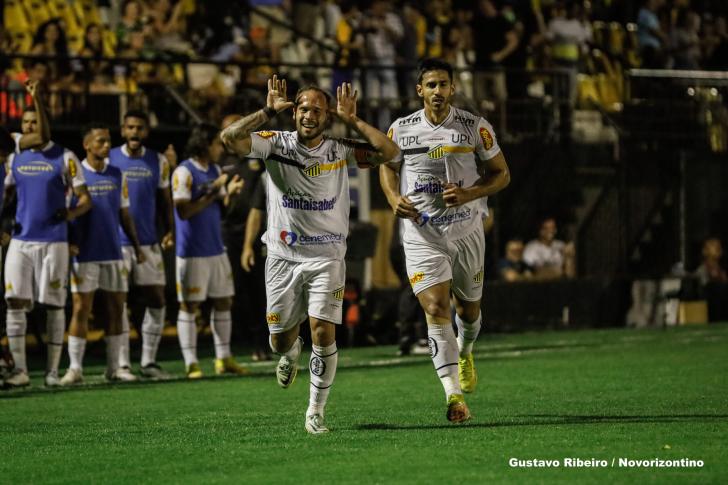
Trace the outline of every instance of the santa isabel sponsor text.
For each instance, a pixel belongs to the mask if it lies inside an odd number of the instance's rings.
[[[522,459],[513,457],[508,460],[510,467],[519,468],[554,468],[558,467],[571,468],[604,468],[609,467],[632,468],[702,468],[705,463],[701,460],[697,460],[685,458],[677,459],[661,459],[657,458],[647,459],[634,459],[626,458],[612,459],[611,463],[607,460],[602,459],[588,458],[584,459],[580,458],[548,459]]]

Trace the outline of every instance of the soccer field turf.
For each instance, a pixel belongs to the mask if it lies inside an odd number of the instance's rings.
[[[303,370],[290,390],[280,390],[275,383],[272,362],[253,366],[253,377],[116,385],[89,385],[80,389],[45,391],[38,373],[30,390],[0,391],[0,412],[4,450],[0,466],[0,482],[9,483],[115,482],[120,483],[519,483],[544,482],[613,483],[728,483],[728,324],[663,330],[588,330],[481,336],[475,353],[480,382],[475,393],[466,397],[474,418],[465,425],[450,425],[445,418],[444,393],[427,356],[394,357],[395,347],[341,349],[339,368],[327,410],[328,435],[308,436],[302,425],[308,397],[308,374]],[[620,468],[619,458],[636,460],[688,458],[705,462],[702,468]],[[560,460],[559,468],[520,468],[508,466],[511,458],[522,460]],[[608,460],[607,468],[565,468],[565,458]],[[166,362],[165,368],[182,373],[180,362]],[[202,365],[208,375],[213,374],[209,357]],[[102,367],[91,367],[85,372],[93,378]]]

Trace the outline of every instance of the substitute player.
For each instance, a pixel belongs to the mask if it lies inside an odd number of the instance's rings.
[[[50,141],[41,147],[22,151],[11,156],[8,163],[8,173],[5,180],[6,190],[15,190],[17,196],[16,223],[5,261],[5,297],[8,303],[7,318],[7,332],[10,350],[15,362],[15,370],[5,383],[11,386],[25,386],[29,384],[25,342],[27,323],[26,314],[36,301],[47,307],[48,360],[45,381],[46,387],[59,385],[58,368],[62,350],[65,321],[64,309],[67,293],[69,247],[67,223],[88,211],[92,204],[78,160],[74,153]],[[78,199],[77,205],[69,209],[66,205],[66,193],[69,185]]]
[[[217,126],[203,124],[193,128],[186,150],[190,158],[182,162],[173,173],[173,196],[175,208],[176,246],[176,270],[177,292],[180,308],[177,321],[178,335],[188,378],[195,379],[202,377],[196,353],[197,333],[195,314],[201,303],[210,298],[212,302],[211,324],[215,347],[215,374],[247,374],[247,370],[235,362],[230,350],[232,297],[234,293],[232,269],[222,241],[222,204],[229,204],[229,196],[241,192],[244,182],[236,175],[229,182],[216,163],[224,152]]]
[[[122,228],[119,228],[125,265],[132,284],[141,287],[140,294],[144,295],[146,306],[142,327],[141,375],[153,379],[164,379],[170,377],[156,362],[156,356],[163,329],[165,316],[165,275],[162,251],[174,246],[172,205],[169,187],[170,163],[176,163],[176,159],[171,161],[166,156],[142,145],[149,132],[148,114],[140,111],[129,111],[124,116],[121,134],[127,143],[111,150],[109,157],[111,165],[120,168],[128,181],[130,208],[145,258],[143,262],[136,260],[132,242]],[[129,324],[126,308],[122,316],[123,327],[119,374],[126,373],[131,374],[131,365],[129,353]],[[156,222],[159,212],[159,219],[166,222],[165,233],[159,245]],[[166,154],[176,157],[170,146]]]
[[[273,351],[281,355],[276,372],[279,385],[286,389],[294,380],[302,347],[299,331],[300,324],[308,314],[314,349],[309,362],[310,376],[310,398],[305,420],[305,429],[312,434],[328,432],[324,422],[324,409],[335,375],[338,357],[335,339],[335,324],[341,323],[345,275],[344,259],[350,206],[347,165],[356,163],[364,167],[390,160],[398,154],[397,147],[385,135],[356,116],[356,94],[347,83],[337,88],[337,104],[334,114],[364,137],[368,143],[328,138],[323,133],[331,123],[333,110],[327,93],[315,86],[301,87],[292,103],[287,97],[285,80],[269,79],[266,107],[245,117],[224,130],[221,136],[227,146],[240,155],[263,159],[267,166],[267,231],[263,237],[268,249],[266,265],[267,317]],[[251,133],[279,113],[293,107],[296,132],[265,131]]]
[[[119,354],[122,329],[121,317],[128,288],[118,227],[123,227],[126,235],[133,245],[138,261],[143,263],[144,255],[139,244],[133,220],[129,212],[129,200],[126,180],[119,168],[109,165],[108,156],[111,145],[109,129],[103,125],[91,124],[83,132],[83,145],[87,155],[81,165],[89,192],[93,202],[93,208],[72,224],[71,244],[76,246],[77,253],[74,258],[71,277],[71,288],[73,300],[73,313],[69,330],[68,348],[70,366],[60,383],[65,386],[83,382],[82,364],[88,328],[88,320],[92,310],[96,290],[101,290],[102,312],[96,315],[97,319],[105,319],[107,362],[105,377],[108,381],[122,381],[137,380],[133,374],[119,372]]]
[[[393,122],[388,133],[401,149],[400,156],[384,167],[380,174],[381,185],[395,214],[403,219],[403,241],[407,270],[411,285],[426,315],[431,357],[446,394],[448,421],[461,422],[470,418],[470,412],[461,393],[474,391],[477,380],[471,349],[481,327],[481,304],[485,246],[481,213],[488,208],[483,199],[498,192],[508,185],[510,177],[505,159],[496,141],[491,125],[481,117],[451,106],[454,90],[452,66],[434,58],[420,62],[417,89],[425,108]],[[458,333],[457,341],[451,325],[450,292],[454,295]]]

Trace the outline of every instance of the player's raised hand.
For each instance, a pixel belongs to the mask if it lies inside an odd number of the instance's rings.
[[[443,192],[443,200],[445,203],[446,207],[454,207],[462,205],[470,201],[467,191],[458,185],[453,183],[449,183],[445,185],[445,189]]]
[[[268,91],[266,103],[266,106],[273,109],[278,113],[294,106],[294,103],[287,100],[287,87],[285,79],[278,79],[277,75],[273,75],[271,79],[268,80]]]
[[[355,117],[356,115],[356,104],[358,95],[358,91],[353,89],[351,83],[342,83],[342,85],[337,87],[337,104],[336,113],[342,120],[347,121]]]
[[[395,201],[390,203],[394,213],[397,217],[410,219],[414,219],[418,217],[419,213],[412,202],[405,196],[401,196]]]
[[[34,98],[40,89],[38,80],[33,80],[27,79],[24,84],[27,92]]]
[[[236,174],[227,184],[227,191],[229,195],[233,195],[237,194],[241,192],[245,184],[244,180],[240,178],[240,176]]]

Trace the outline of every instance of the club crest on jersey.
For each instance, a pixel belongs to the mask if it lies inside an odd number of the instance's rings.
[[[326,363],[321,358],[317,356],[313,356],[310,361],[309,367],[311,374],[315,375],[319,377],[325,373],[326,369]]]
[[[445,150],[444,146],[440,144],[436,146],[426,153],[430,159],[439,159],[444,157],[445,155]]]
[[[494,143],[492,135],[490,133],[485,127],[481,127],[479,130],[480,135],[483,143],[483,145],[486,150],[490,150],[493,146]]]
[[[285,244],[289,246],[293,246],[296,242],[298,238],[297,234],[291,231],[287,231],[283,230],[285,231],[281,231],[280,236],[281,241],[285,243]]]
[[[343,300],[344,294],[344,288],[343,286],[333,291],[332,294],[335,300],[339,301]]]
[[[255,134],[265,139],[271,138],[272,137],[276,135],[276,132],[272,131],[261,131],[259,132],[255,132]]]
[[[321,175],[321,166],[320,164],[317,160],[314,164],[302,170],[306,176],[314,178],[317,177]]]

